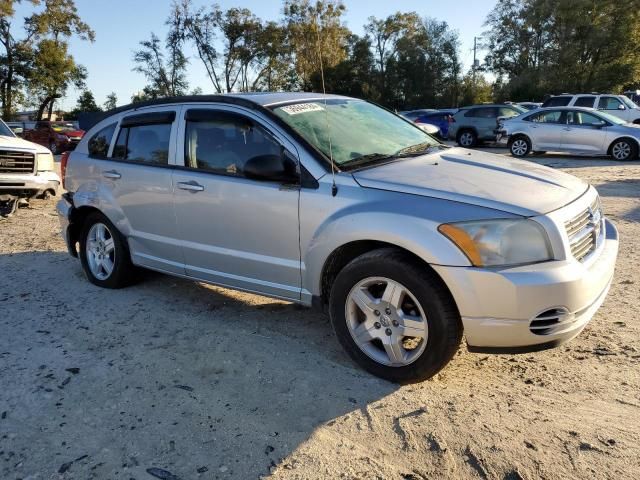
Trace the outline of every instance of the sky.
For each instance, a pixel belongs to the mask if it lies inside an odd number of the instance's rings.
[[[70,52],[78,63],[84,65],[88,71],[87,88],[93,92],[98,104],[103,104],[110,92],[116,92],[119,105],[129,103],[131,96],[147,84],[143,75],[133,71],[133,54],[141,40],[147,39],[152,31],[163,39],[167,29],[164,24],[170,8],[171,0],[76,0],[76,5],[82,19],[92,27],[96,34],[95,43],[84,42],[76,38],[71,39]],[[347,9],[344,19],[348,27],[356,34],[363,34],[363,27],[369,16],[383,18],[398,11],[407,12],[414,11],[424,17],[428,16],[447,23],[458,32],[461,43],[461,58],[465,70],[471,66],[473,59],[473,36],[480,36],[485,29],[483,25],[487,15],[495,4],[496,0],[458,0],[454,2],[443,0],[342,0]],[[240,3],[229,0],[217,0],[218,4],[224,9],[239,7],[249,8],[253,13],[264,20],[276,20],[281,18],[283,1],[279,0],[246,0]],[[200,87],[204,93],[213,93],[213,89],[199,60],[190,51],[190,63],[188,69],[190,89]],[[71,88],[66,96],[56,108],[69,109],[74,107],[78,92]],[[34,8],[24,1],[16,10],[16,19],[29,15]],[[196,6],[207,6],[213,4],[213,0],[193,0]],[[479,52],[479,58],[483,58],[483,52]]]

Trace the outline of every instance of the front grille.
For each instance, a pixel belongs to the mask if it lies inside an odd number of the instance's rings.
[[[0,173],[32,173],[35,168],[35,154],[30,152],[25,152],[5,150],[0,150]]]
[[[596,249],[600,242],[603,229],[603,216],[599,197],[596,198],[593,203],[586,209],[573,218],[565,223],[565,228],[569,241],[571,252],[575,259],[582,261]]]

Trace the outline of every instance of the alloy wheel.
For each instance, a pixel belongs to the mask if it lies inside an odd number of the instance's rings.
[[[472,146],[474,142],[474,138],[473,134],[469,132],[466,132],[460,135],[460,144],[464,147],[468,147]]]
[[[524,156],[527,152],[529,147],[528,146],[527,142],[523,139],[516,139],[513,143],[511,147],[511,152],[516,156]]]
[[[99,280],[105,280],[109,278],[114,271],[115,263],[115,247],[113,235],[105,224],[98,222],[91,226],[87,236],[86,247],[86,251],[87,263],[93,276]]]
[[[628,159],[631,153],[631,146],[629,143],[622,141],[624,142],[619,142],[614,145],[612,149],[612,156],[617,160],[624,160]]]
[[[378,363],[389,366],[398,367],[409,365],[418,359],[426,348],[428,336],[428,324],[423,308],[412,293],[400,283],[385,277],[370,277],[360,281],[350,290],[345,307],[345,317],[350,334],[357,345],[365,354]]]

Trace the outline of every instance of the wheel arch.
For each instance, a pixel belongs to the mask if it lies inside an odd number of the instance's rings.
[[[74,207],[70,216],[67,231],[68,244],[72,255],[76,257],[78,256],[78,244],[84,223],[89,215],[96,212],[104,214],[98,208],[91,206],[81,206],[76,208]]]
[[[410,262],[423,268],[443,287],[443,291],[447,292],[453,305],[457,305],[451,291],[442,278],[431,266],[431,265],[418,255],[406,248],[388,242],[375,240],[359,240],[349,242],[340,246],[333,250],[327,258],[322,267],[320,285],[320,296],[316,301],[320,302],[322,309],[328,304],[331,289],[333,282],[342,269],[352,261],[363,254],[377,250],[389,248],[402,252]]]
[[[611,155],[612,153],[612,148],[615,143],[621,140],[628,140],[635,144],[636,148],[636,155],[640,150],[640,141],[630,136],[622,135],[622,136],[615,138],[609,145],[607,149],[607,155]]]

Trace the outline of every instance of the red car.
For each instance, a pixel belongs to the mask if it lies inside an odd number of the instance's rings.
[[[38,121],[33,129],[24,131],[23,137],[27,140],[44,146],[50,149],[53,154],[59,154],[65,151],[73,150],[77,145],[84,135],[85,131],[77,128],[72,122],[58,121],[54,122],[46,121]]]

